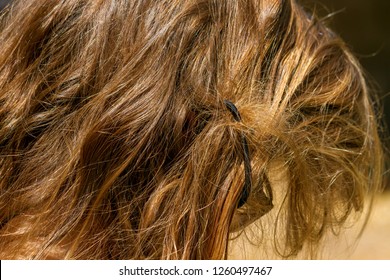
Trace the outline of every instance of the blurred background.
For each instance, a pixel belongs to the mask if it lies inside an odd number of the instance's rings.
[[[325,20],[330,27],[344,39],[359,59],[361,63],[374,83],[383,109],[383,125],[390,128],[390,15],[390,0],[301,0],[302,4],[312,10],[315,10],[317,15]],[[354,249],[352,254],[344,255],[339,255],[340,258],[361,259],[390,259],[390,186],[387,182],[387,191],[382,195],[378,197],[371,218],[363,235],[359,243]],[[11,1],[13,0],[0,0],[0,10]],[[389,143],[388,134],[383,134],[386,135],[385,143]],[[328,250],[332,251],[333,246],[330,244]],[[344,238],[348,241],[348,233]],[[351,234],[351,239],[354,234]]]

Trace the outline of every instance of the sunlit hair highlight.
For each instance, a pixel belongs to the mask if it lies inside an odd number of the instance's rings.
[[[275,186],[271,185],[269,176],[273,162],[282,162],[288,174],[288,187],[277,223],[281,225],[275,233],[275,250],[283,257],[294,257],[305,245],[316,246],[327,231],[336,231],[352,213],[363,211],[366,200],[381,187],[382,153],[373,106],[360,66],[341,40],[294,1],[250,0],[246,1],[204,0],[178,1],[117,0],[83,1],[36,0],[15,2],[2,16],[0,66],[0,258],[145,259],[226,259],[230,235],[272,211]],[[252,189],[247,203],[241,208],[237,207],[245,181],[241,135],[245,135],[251,155]],[[223,101],[232,101],[241,113],[242,121],[235,121]]]

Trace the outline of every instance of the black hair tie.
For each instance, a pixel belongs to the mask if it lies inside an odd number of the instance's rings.
[[[244,167],[245,175],[245,181],[243,189],[240,197],[238,203],[237,207],[239,208],[245,204],[249,196],[251,190],[252,182],[252,178],[251,174],[252,174],[250,158],[248,145],[247,140],[243,132],[241,135],[241,142],[243,150]],[[236,106],[231,102],[227,100],[224,100],[225,105],[232,114],[235,121],[240,122],[241,122],[241,117],[239,112]]]

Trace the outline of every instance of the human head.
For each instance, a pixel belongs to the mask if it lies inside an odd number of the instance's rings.
[[[271,183],[272,166],[280,162],[286,172],[288,185],[278,221],[283,226],[274,234],[283,246],[278,249],[283,256],[294,256],[304,245],[315,246],[326,232],[340,227],[352,212],[362,210],[366,196],[376,191],[381,185],[381,152],[373,106],[360,65],[342,41],[321,22],[293,1],[259,0],[237,1],[202,0],[180,1],[114,0],[82,1],[37,0],[28,2],[18,1],[8,10],[2,21],[0,65],[0,142],[1,206],[0,255],[4,258],[58,258],[107,259],[111,258],[214,259],[226,258],[230,235],[271,211],[275,188]],[[251,193],[245,205],[237,207],[245,180],[242,145],[243,136],[247,142],[251,159]],[[242,121],[236,121],[225,105],[226,99],[236,105]]]

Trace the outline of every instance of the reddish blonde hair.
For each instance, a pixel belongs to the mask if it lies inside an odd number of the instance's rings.
[[[27,2],[17,1],[3,14],[0,41],[0,258],[153,259],[226,259],[230,234],[271,211],[274,187],[269,178],[273,162],[282,162],[288,174],[288,188],[283,204],[286,214],[279,217],[282,228],[274,236],[283,246],[277,250],[285,257],[296,255],[304,245],[315,246],[327,231],[339,228],[351,213],[362,211],[365,199],[381,187],[382,153],[373,106],[360,66],[343,42],[322,23],[306,12],[295,1],[259,0],[235,1],[192,0],[186,1],[111,0],[83,1],[36,0]],[[249,200],[242,208],[237,207],[244,183],[244,167],[242,159],[242,135],[247,140],[251,158],[252,184]],[[235,121],[223,101],[228,99],[237,106],[242,118],[240,122]]]

